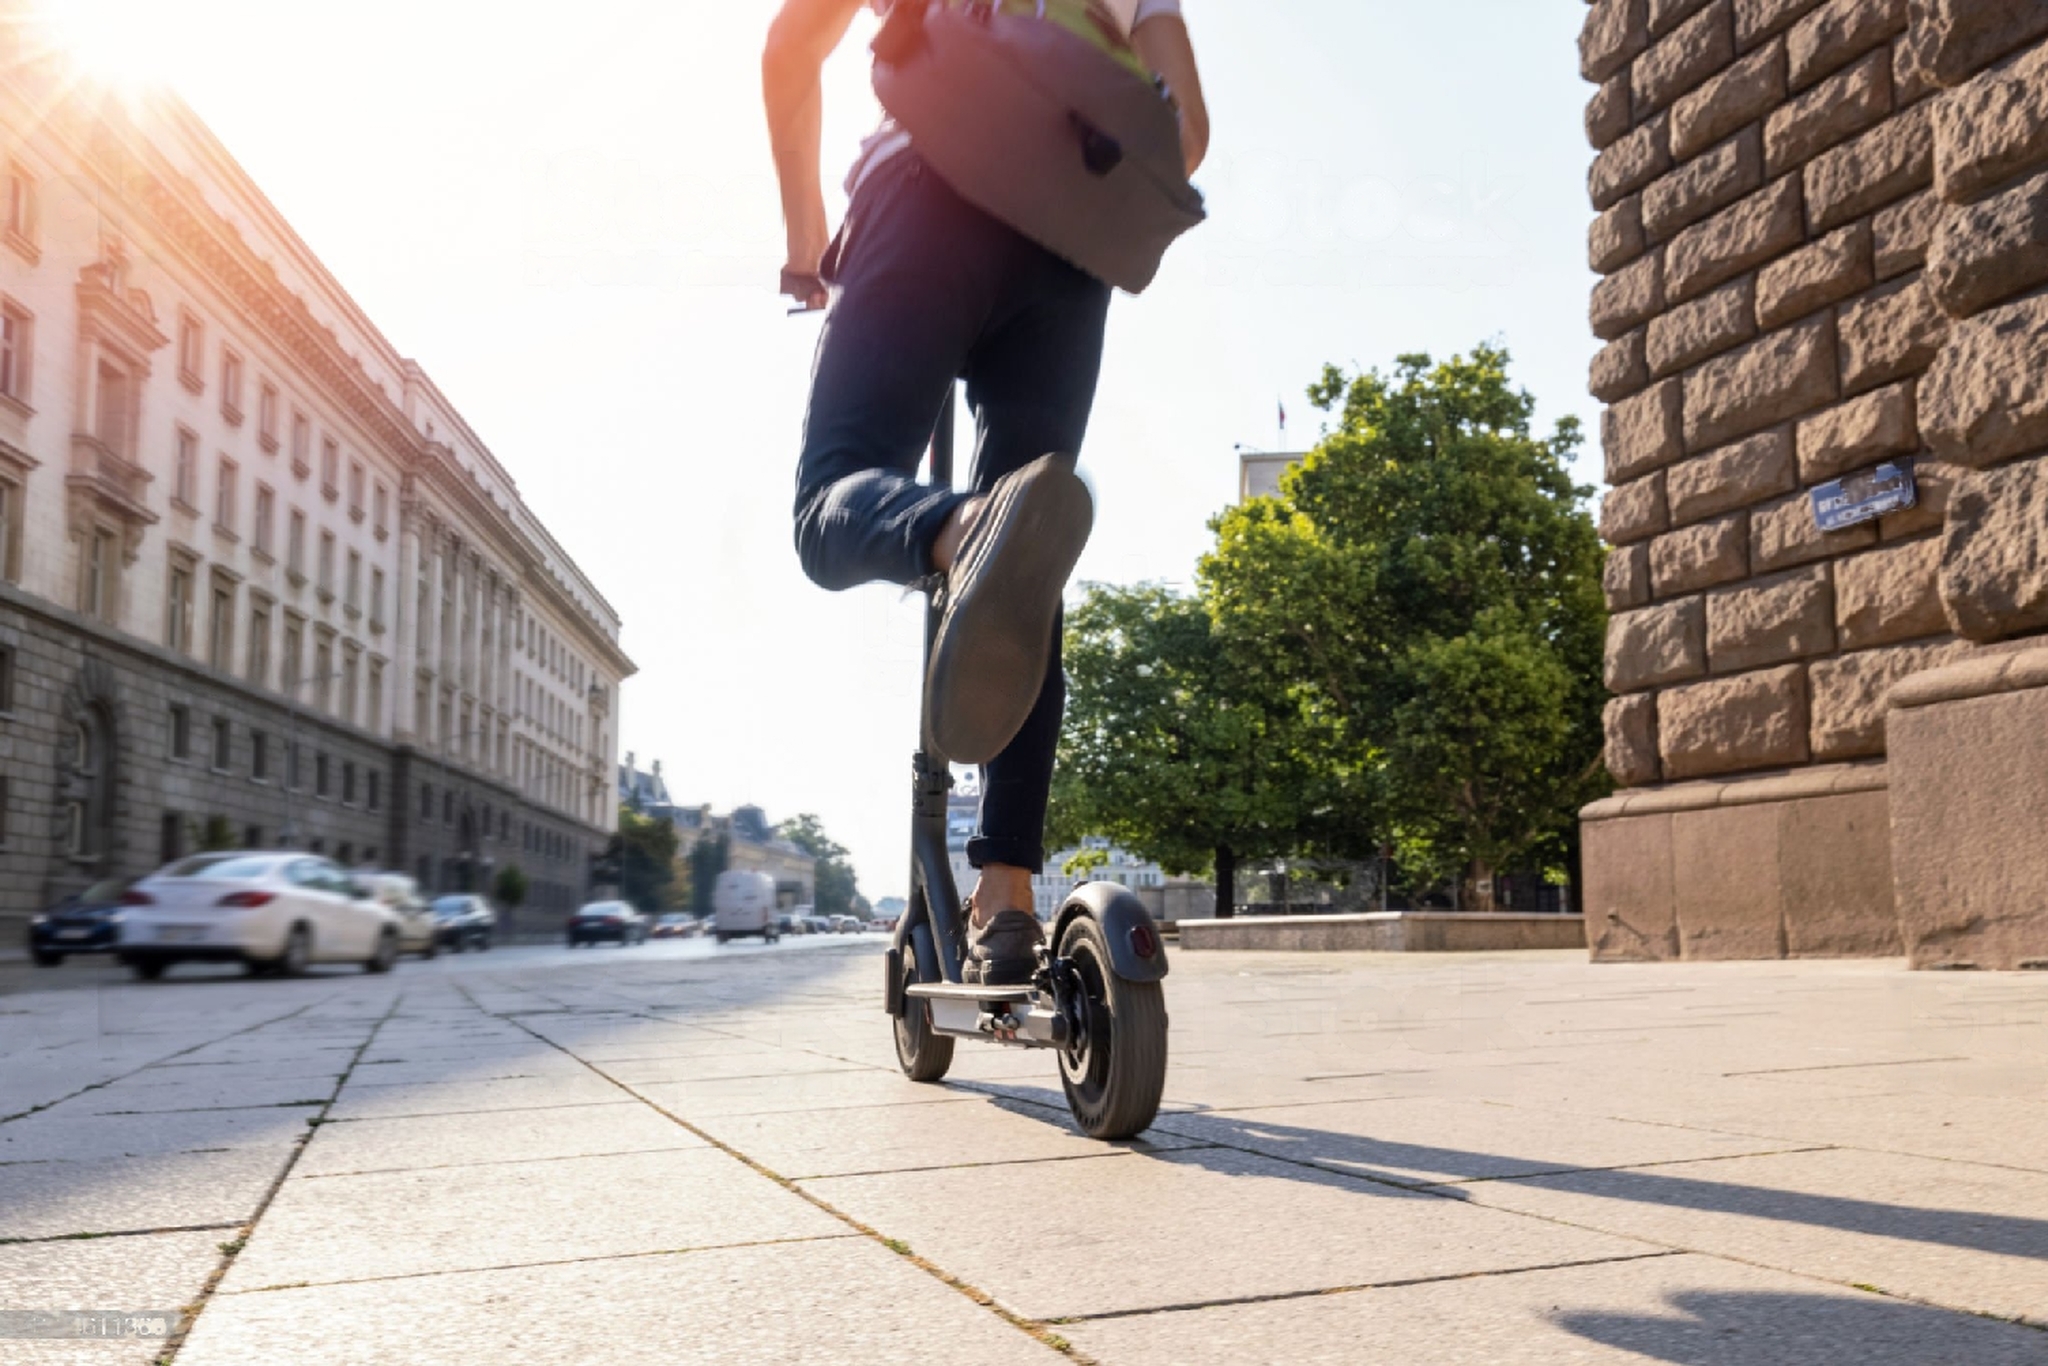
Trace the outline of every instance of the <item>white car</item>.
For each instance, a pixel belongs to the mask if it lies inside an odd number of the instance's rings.
[[[333,862],[300,851],[206,853],[180,860],[136,882],[122,895],[123,915],[118,956],[140,980],[155,980],[173,963],[184,961],[241,962],[251,971],[296,975],[315,963],[355,963],[376,974],[391,970],[401,947],[397,914]]]

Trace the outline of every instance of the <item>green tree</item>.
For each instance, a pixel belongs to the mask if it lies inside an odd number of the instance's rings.
[[[1283,480],[1279,497],[1250,500],[1216,520],[1217,544],[1199,572],[1222,652],[1252,686],[1292,691],[1300,705],[1319,783],[1342,815],[1315,829],[1323,854],[1367,858],[1379,842],[1393,845],[1402,868],[1430,883],[1461,876],[1466,885],[1511,862],[1565,863],[1578,807],[1607,790],[1601,762],[1602,552],[1586,503],[1592,490],[1574,486],[1567,471],[1582,434],[1569,416],[1546,439],[1531,435],[1534,399],[1509,385],[1507,351],[1487,345],[1438,365],[1423,354],[1400,357],[1392,374],[1347,375],[1329,366],[1309,397],[1337,419],[1334,430]]]
[[[815,814],[803,813],[782,822],[776,829],[776,834],[811,855],[814,860],[814,905],[816,913],[822,915],[853,914],[866,903],[859,893],[856,875],[848,859],[849,851],[827,835],[819,818]]]
[[[1314,818],[1319,788],[1301,758],[1297,702],[1288,688],[1255,687],[1220,654],[1209,614],[1200,601],[1155,585],[1124,587],[1090,585],[1081,604],[1068,615],[1064,648],[1069,693],[1049,820],[1050,841],[1063,846],[1101,835],[1179,875],[1214,871],[1219,915],[1228,916],[1236,901],[1236,867],[1241,859],[1289,852]]]
[[[656,915],[670,908],[678,840],[674,826],[668,820],[641,816],[622,803],[619,815],[619,833],[622,850],[620,896],[645,914]]]
[[[730,844],[728,836],[722,835],[701,837],[691,847],[687,856],[689,872],[689,909],[695,915],[708,918],[713,912],[713,897],[718,876],[729,868]]]
[[[510,864],[500,869],[495,879],[493,891],[496,899],[508,909],[516,912],[526,899],[530,889],[529,878],[517,864]]]
[[[196,822],[187,822],[195,848],[200,852],[222,852],[231,851],[241,847],[241,840],[233,824],[226,815],[215,814],[208,817],[203,824]]]

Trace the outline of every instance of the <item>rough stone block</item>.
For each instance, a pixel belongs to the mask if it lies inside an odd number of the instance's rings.
[[[1669,137],[1671,154],[1678,160],[1687,160],[1755,121],[1782,102],[1785,95],[1785,60],[1783,43],[1775,41],[1748,56],[1695,91],[1682,97],[1672,105]]]
[[[2048,162],[2048,47],[2042,47],[2006,68],[1986,73],[1928,106],[1933,110],[1938,190],[1949,203],[1964,203]]]
[[[1653,253],[1601,281],[1593,290],[1590,316],[1592,331],[1603,340],[1611,340],[1642,324],[1664,307],[1660,258]]]
[[[1665,530],[1669,526],[1662,471],[1613,487],[1604,497],[1600,522],[1601,537],[1613,545],[1625,545],[1644,540]]]
[[[1681,429],[1682,388],[1675,378],[1655,385],[1641,394],[1608,407],[1603,415],[1603,439],[1607,479],[1615,485],[1677,460],[1684,454]]]
[[[1588,232],[1589,264],[1594,271],[1603,275],[1612,273],[1641,256],[1647,245],[1642,222],[1640,196],[1631,196],[1616,204],[1594,220]]]
[[[1766,573],[1826,559],[1877,543],[1877,525],[1867,522],[1835,533],[1822,533],[1815,522],[1809,497],[1803,493],[1751,510],[1751,559],[1753,572]]]
[[[1649,0],[1647,15],[1648,32],[1652,38],[1660,37],[1705,7],[1712,0]]]
[[[2048,884],[2048,842],[2032,836],[2048,825],[2048,689],[2032,688],[1895,708],[1887,719],[1894,876],[1902,935],[1912,966],[2009,970],[2048,963],[2048,918],[2041,889]]]
[[[1617,693],[1633,692],[1700,676],[1705,673],[1704,611],[1701,599],[1694,597],[1618,614],[1610,619],[1606,644],[1605,678],[1609,691]]]
[[[1746,512],[1737,512],[1660,536],[1650,543],[1653,592],[1660,598],[1696,591],[1746,578],[1748,571],[1748,529]]]
[[[1879,958],[1896,956],[1903,950],[1893,901],[1888,794],[1881,790],[1794,800],[1781,805],[1779,884],[1784,917],[1787,955],[1794,958],[1831,957]]]
[[[1589,9],[1579,42],[1582,76],[1590,82],[1603,82],[1633,60],[1647,45],[1648,37],[1644,0],[1596,0]]]
[[[1671,961],[1679,957],[1672,858],[1671,815],[1650,816],[1586,821],[1582,830],[1582,858],[1586,879],[1585,895],[1586,929],[1594,962]]]
[[[1945,205],[1938,195],[1930,191],[1915,196],[1878,213],[1873,220],[1873,243],[1876,277],[1881,280],[1892,279],[1922,266]]]
[[[1810,666],[1812,698],[1812,749],[1815,760],[1838,761],[1879,756],[1885,752],[1886,701],[1891,687],[1905,677],[1952,662],[1970,651],[1968,644],[1951,641],[1938,644],[1919,644],[1862,650],[1815,662]]]
[[[1805,763],[1810,758],[1806,666],[1797,664],[1672,688],[1658,697],[1660,757],[1666,781]]]
[[[1729,0],[1713,0],[1699,13],[1647,48],[1633,63],[1632,75],[1638,119],[1661,109],[1734,61],[1733,29]]]
[[[1672,164],[1668,148],[1668,117],[1662,115],[1636,128],[1597,156],[1589,172],[1589,192],[1594,208],[1603,211],[1627,195],[1635,192],[1669,170]]]
[[[1783,958],[1785,949],[1780,881],[1780,812],[1777,803],[1752,803],[1725,808],[1676,813],[1673,820],[1674,877],[1681,956],[1689,960],[1747,960]]]
[[[1807,164],[1804,173],[1805,201],[1811,231],[1823,232],[1930,185],[1933,172],[1932,139],[1923,105],[1896,116],[1854,140],[1824,152]]]
[[[1733,673],[1832,652],[1836,645],[1830,567],[1822,563],[1714,593],[1707,598],[1708,659],[1713,673]]]
[[[1628,132],[1632,124],[1632,93],[1627,72],[1623,70],[1602,84],[1587,104],[1584,122],[1588,141],[1596,151],[1604,150]]]
[[[1834,318],[1826,316],[1770,335],[1702,365],[1684,377],[1684,446],[1688,452],[1700,452],[1817,408],[1833,399],[1838,387]]]
[[[1646,329],[1638,329],[1610,343],[1595,355],[1590,367],[1589,388],[1591,393],[1605,403],[1612,404],[1641,391],[1650,381],[1646,357]]]
[[[1855,393],[1925,371],[1935,360],[1949,336],[1951,323],[1925,286],[1923,277],[1913,276],[1841,309],[1839,325],[1842,392]]]
[[[1618,612],[1647,604],[1650,599],[1650,553],[1647,541],[1613,548],[1607,554],[1603,567],[1603,588],[1609,612]]]
[[[1751,126],[1649,185],[1642,193],[1644,229],[1651,240],[1663,240],[1755,190],[1763,183],[1760,130]]]
[[[1794,99],[1771,114],[1765,129],[1766,173],[1775,177],[1804,163],[1817,153],[1877,124],[1892,112],[1893,94],[1889,50],[1874,53]]]
[[[1940,87],[1957,86],[2001,57],[2048,33],[2048,11],[2035,0],[1915,0],[1911,40],[1916,64]]]
[[[1745,277],[1719,290],[1651,319],[1647,327],[1646,358],[1651,374],[1659,379],[1756,337],[1756,277]]]
[[[1990,471],[1976,472],[1962,478],[1952,492],[1941,546],[1940,594],[1948,622],[1958,635],[1973,641],[1990,641],[2048,628],[2048,459],[2037,459]]]
[[[1745,51],[1787,29],[1816,6],[1821,0],[1735,0],[1735,20],[1738,49]]]
[[[1909,454],[1920,449],[1912,381],[1905,381],[1850,400],[1801,422],[1796,430],[1800,477],[1807,485],[1822,482],[1852,469],[1896,455]]]
[[[1873,282],[1871,226],[1868,222],[1856,222],[1811,245],[1764,267],[1758,279],[1758,322],[1766,329],[1773,329],[1869,287]]]
[[[1930,248],[1925,278],[1938,303],[1952,316],[1964,317],[2048,281],[2048,173],[1976,204],[1950,210],[1943,218]]]
[[[1939,88],[1916,60],[1909,30],[1908,34],[1901,36],[1891,47],[1891,66],[1895,108],[1904,109],[1938,92]]]
[[[1612,699],[1604,711],[1605,755],[1608,769],[1618,783],[1625,787],[1640,786],[1658,781],[1659,769],[1656,735],[1655,702],[1653,693]]]
[[[1949,628],[1938,589],[1941,543],[1934,537],[1840,559],[1834,564],[1837,630],[1842,650],[1858,650],[1947,633]]]
[[[1920,385],[1921,425],[1930,447],[1944,460],[1979,468],[2048,445],[2048,297],[2036,297],[1988,311],[1958,324]]]
[[[1787,39],[1790,84],[1794,90],[1803,88],[1881,44],[1907,27],[1907,0],[1833,0],[1792,26]]]
[[[1794,441],[1790,431],[1782,428],[1753,436],[1684,461],[1667,470],[1667,499],[1671,524],[1682,526],[1738,508],[1744,508],[1792,490],[1796,483]]]
[[[1667,301],[1674,303],[1686,301],[1799,245],[1804,239],[1801,181],[1787,176],[1675,236],[1667,249],[1665,283]]]

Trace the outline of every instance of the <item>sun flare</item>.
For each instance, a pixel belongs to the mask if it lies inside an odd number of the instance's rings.
[[[193,34],[197,17],[195,7],[158,0],[32,0],[32,11],[50,46],[69,55],[86,75],[113,87],[134,89],[167,82],[174,76]]]

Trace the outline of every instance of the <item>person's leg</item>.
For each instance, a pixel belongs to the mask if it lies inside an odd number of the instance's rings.
[[[912,153],[903,153],[863,185],[850,215],[835,278],[838,290],[820,338],[796,484],[795,543],[805,571],[817,584],[836,591],[873,581],[910,583],[934,572],[933,546],[966,502],[960,494],[916,481],[917,467],[948,395],[996,306],[1012,254],[1009,231],[958,201]]]

